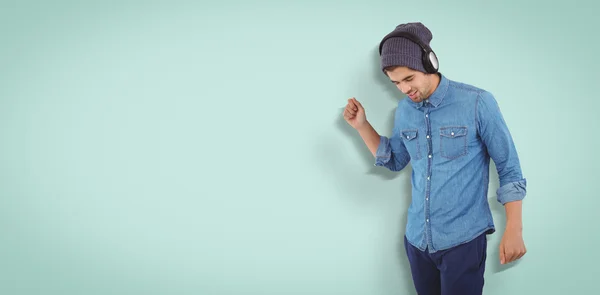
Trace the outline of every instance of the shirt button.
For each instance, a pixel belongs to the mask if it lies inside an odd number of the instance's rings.
[[[426,136],[428,140],[430,137],[429,135]]]
[[[407,140],[409,137],[410,136],[406,136]]]
[[[454,132],[451,132],[451,135],[454,136]]]
[[[425,199],[428,201],[428,198]]]
[[[430,177],[427,177],[428,182],[430,179]]]
[[[429,219],[426,219],[426,222],[429,222]]]
[[[432,155],[427,156],[430,158],[432,158]]]
[[[427,113],[426,116],[427,117],[428,117]]]

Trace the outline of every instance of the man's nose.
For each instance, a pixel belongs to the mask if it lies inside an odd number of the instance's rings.
[[[400,85],[400,87],[401,91],[405,94],[408,94],[410,90],[410,87],[408,85],[404,84],[405,85]]]

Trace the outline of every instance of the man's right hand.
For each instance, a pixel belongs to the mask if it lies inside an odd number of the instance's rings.
[[[349,99],[348,98],[348,102],[344,110],[343,114],[344,118],[348,124],[352,126],[354,129],[358,130],[367,125],[367,123],[365,111],[361,104],[354,97]]]

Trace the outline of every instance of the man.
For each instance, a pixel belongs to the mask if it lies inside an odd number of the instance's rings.
[[[389,138],[378,134],[367,120],[363,106],[354,98],[349,99],[343,114],[346,121],[357,130],[375,158],[375,164],[396,171],[402,170],[410,161],[412,166],[412,200],[409,207],[404,244],[417,294],[471,295],[482,294],[487,248],[486,235],[496,232],[487,198],[490,157],[496,164],[500,183],[496,199],[504,206],[506,213],[506,226],[500,245],[500,262],[504,264],[520,259],[526,251],[522,236],[521,210],[526,191],[526,180],[522,175],[515,145],[495,99],[491,93],[479,88],[450,80],[438,71],[438,60],[429,46],[432,37],[430,30],[421,23],[399,24],[391,33],[385,36],[380,45],[381,69],[408,99],[401,99],[396,110],[393,132]]]

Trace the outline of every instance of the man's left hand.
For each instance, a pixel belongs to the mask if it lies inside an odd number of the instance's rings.
[[[519,229],[511,228],[507,228],[505,231],[500,244],[500,260],[501,264],[506,264],[514,261],[519,259],[525,255],[526,249],[522,236],[522,231]]]

